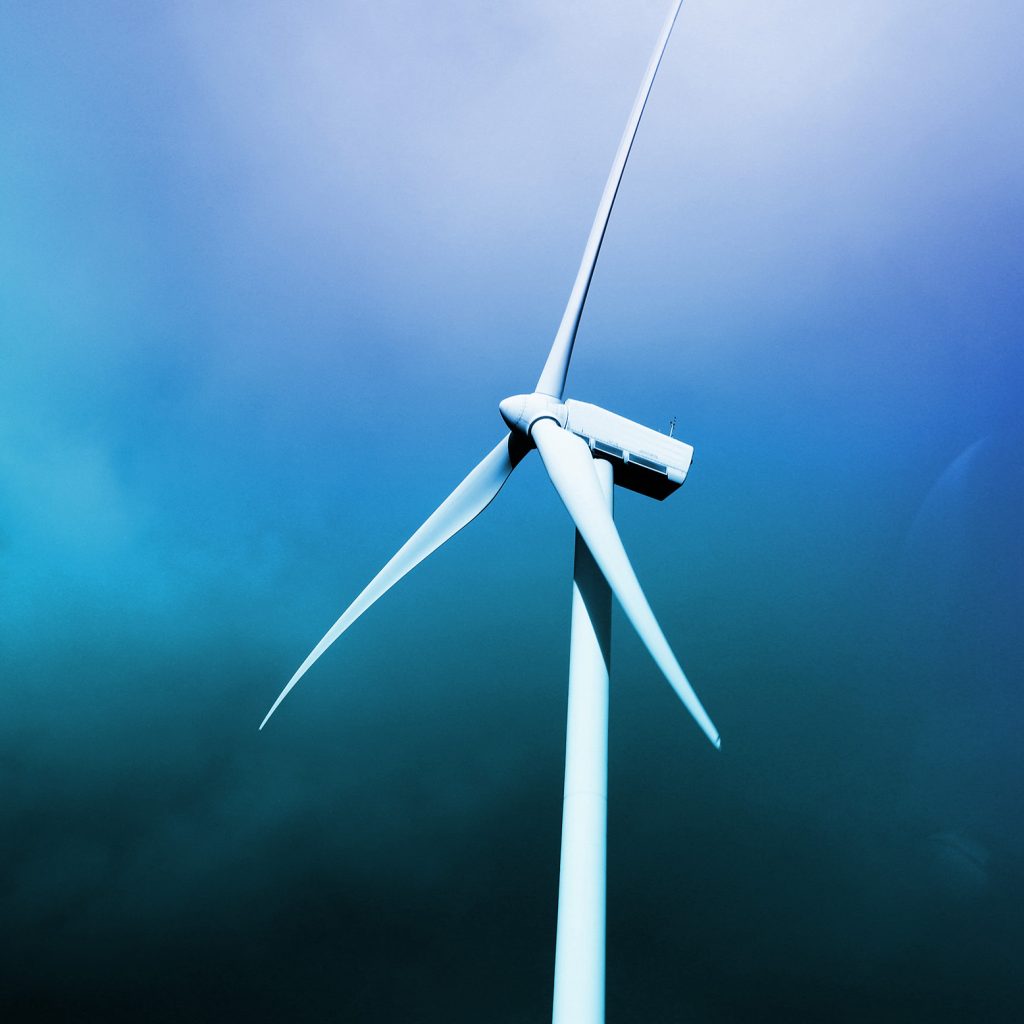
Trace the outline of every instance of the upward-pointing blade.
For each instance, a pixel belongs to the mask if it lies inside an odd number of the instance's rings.
[[[550,419],[539,419],[531,427],[531,435],[541,455],[545,468],[576,526],[624,611],[657,664],[715,748],[720,747],[720,736],[672,652],[640,586],[603,497],[590,450],[586,443]]]
[[[527,443],[509,434],[487,455],[393,557],[352,603],[307,657],[277,698],[260,725],[261,730],[287,695],[307,671],[341,634],[400,579],[481,513],[498,493],[512,471],[528,450]]]
[[[675,0],[673,7],[662,29],[620,142],[593,223],[570,296],[550,351],[535,390],[559,399],[563,396],[569,364],[580,320],[610,215],[637,130],[655,77],[683,0]]]

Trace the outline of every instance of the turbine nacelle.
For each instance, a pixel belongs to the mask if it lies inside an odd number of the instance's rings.
[[[507,397],[499,405],[499,411],[512,433],[535,445],[531,432],[539,421],[550,420],[584,440],[595,457],[613,463],[615,485],[661,500],[674,492],[685,480],[693,458],[693,446],[598,406],[570,399],[562,402],[547,394],[535,392]]]

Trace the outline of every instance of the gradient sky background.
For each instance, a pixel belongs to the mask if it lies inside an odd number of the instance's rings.
[[[534,457],[483,517],[388,596],[317,666],[261,735],[255,729],[283,682],[344,606],[502,433],[496,402],[533,385],[561,313],[615,146],[668,1],[167,3],[0,2],[0,804],[3,1009],[12,1020],[531,1022],[550,1014],[573,530]],[[683,10],[636,143],[584,316],[568,393],[663,428],[674,414],[697,459],[685,488],[664,505],[622,493],[617,520],[653,607],[724,737],[721,755],[706,744],[621,617],[616,619],[611,737],[608,1018],[613,1022],[1020,1020],[1024,989],[1024,825],[1021,789],[1024,442],[1021,261],[1024,221],[1024,7],[1015,2],[690,3]]]

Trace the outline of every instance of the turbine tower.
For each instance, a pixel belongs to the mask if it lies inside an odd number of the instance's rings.
[[[576,527],[572,602],[567,733],[553,1007],[553,1024],[600,1024],[604,1019],[608,689],[610,658],[612,593],[674,691],[713,745],[720,748],[720,736],[677,661],[645,597],[613,522],[613,490],[616,485],[662,500],[682,485],[692,460],[692,446],[591,404],[563,398],[571,356],[583,309],[610,214],[639,122],[683,0],[676,0],[659,37],[617,151],[568,302],[534,392],[503,399],[498,408],[509,431],[370,582],[313,649],[278,696],[260,726],[261,730],[302,676],[361,615],[407,573],[479,515],[496,496],[515,467],[534,448]]]

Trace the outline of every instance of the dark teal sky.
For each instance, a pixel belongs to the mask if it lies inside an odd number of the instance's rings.
[[[4,956],[0,992],[8,1020],[543,1021],[550,1012],[568,637],[572,526],[533,458],[484,516],[385,598],[308,676],[261,735],[255,729],[280,687],[337,614],[502,433],[497,401],[533,385],[561,313],[603,182],[665,3],[317,3],[0,3],[0,791]],[[722,754],[710,750],[623,620],[616,618],[611,739],[608,1021],[1017,1021],[1024,936],[1020,621],[1024,595],[1021,296],[1024,159],[1019,5],[780,1],[757,7],[692,0],[684,7],[630,162],[583,320],[568,393],[661,428],[674,416],[697,455],[687,486],[664,505],[621,494],[616,518],[653,607],[723,736]]]

